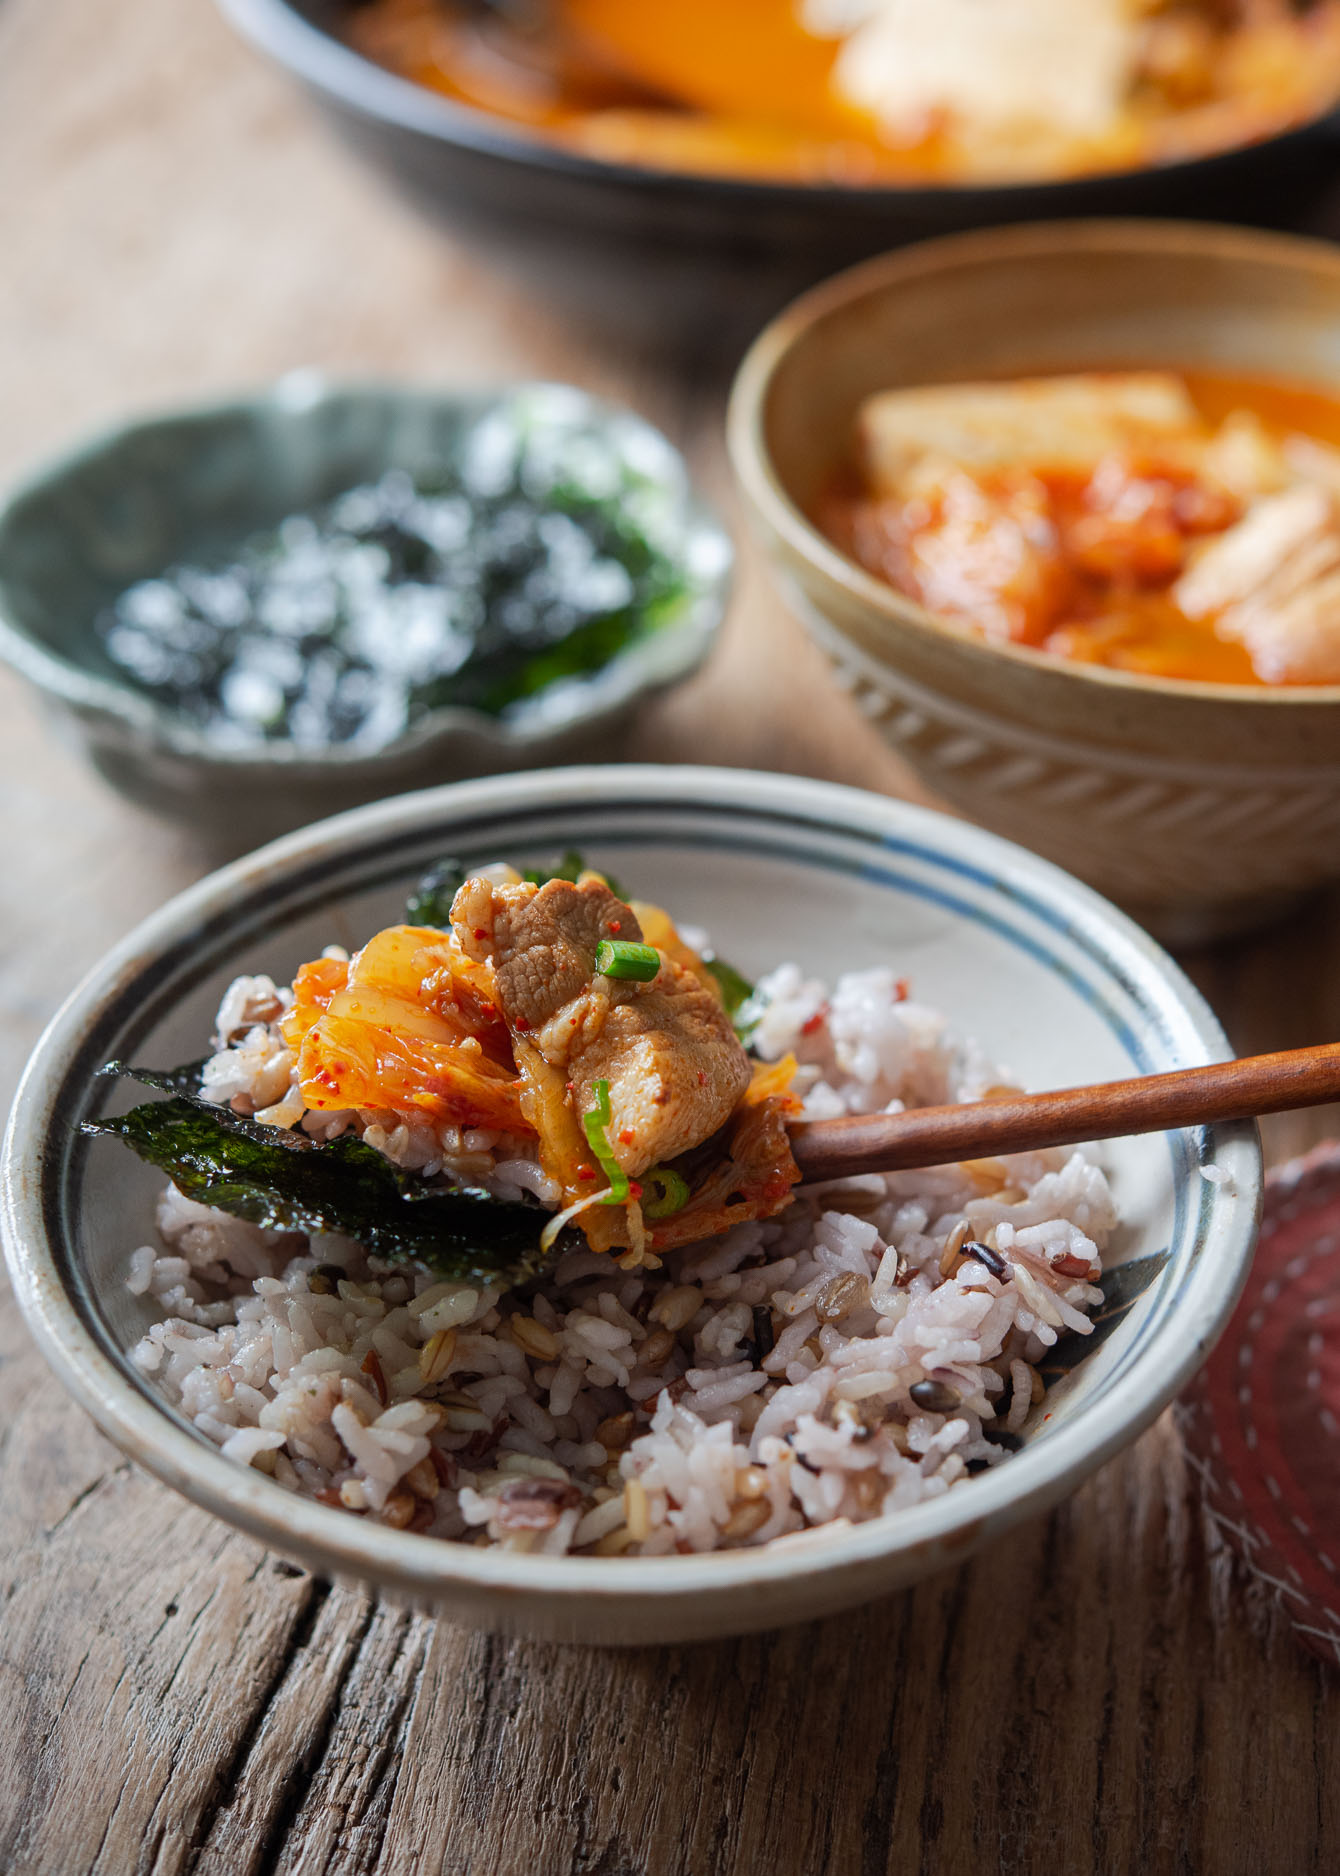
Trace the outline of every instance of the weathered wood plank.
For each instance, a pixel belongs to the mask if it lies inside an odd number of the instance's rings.
[[[298,1806],[274,1867],[285,1876],[327,1876],[327,1872],[372,1872],[401,1853],[388,1832],[391,1804],[402,1770],[408,1724],[420,1687],[436,1623],[432,1618],[382,1606],[377,1609],[346,1684],[327,1746]]]
[[[24,1505],[23,1475],[47,1464],[50,1442],[73,1429],[45,1379],[15,1424],[3,1477],[7,1500],[2,1671],[11,1695],[5,1704],[6,1773],[0,1807],[0,1868],[116,1872],[182,1869],[199,1815],[257,1704],[264,1701],[287,1656],[288,1638],[313,1590],[308,1582],[274,1581],[263,1552],[185,1505],[129,1467],[114,1463],[49,1533]]]

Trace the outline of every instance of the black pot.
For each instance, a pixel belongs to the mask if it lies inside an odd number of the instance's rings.
[[[1277,137],[1189,162],[1035,184],[912,188],[758,182],[605,163],[574,154],[384,70],[343,44],[339,28],[352,10],[348,0],[218,0],[236,28],[306,86],[346,138],[396,179],[420,205],[462,227],[524,273],[549,298],[609,330],[653,332],[686,349],[729,353],[796,291],[857,259],[921,238],[984,225],[1072,217],[1155,215],[1297,227],[1314,219],[1326,190],[1340,180],[1340,127],[1331,115]]]

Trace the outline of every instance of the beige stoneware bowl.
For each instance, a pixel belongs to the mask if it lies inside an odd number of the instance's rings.
[[[1269,920],[1305,892],[1340,876],[1340,687],[1257,688],[1159,679],[1066,662],[1023,647],[987,643],[926,611],[847,559],[807,521],[817,493],[844,453],[861,400],[879,389],[976,377],[1128,366],[1218,369],[1310,383],[1340,394],[1340,253],[1319,242],[1192,224],[1081,221],[953,237],[886,256],[842,274],[798,300],[762,333],[743,362],[732,395],[728,435],[739,484],[785,593],[864,710],[945,804],[1057,861],[1126,906],[1168,942],[1196,942]]]
[[[660,1558],[543,1557],[442,1542],[292,1496],[263,1474],[232,1463],[168,1406],[129,1358],[156,1310],[125,1283],[133,1248],[149,1239],[161,1180],[112,1140],[81,1137],[80,1120],[134,1094],[114,1091],[95,1072],[109,1058],[164,1064],[198,1055],[222,990],[239,971],[266,971],[283,980],[332,939],[349,945],[401,915],[406,890],[427,864],[449,852],[472,864],[503,856],[531,865],[572,844],[637,890],[654,890],[751,974],[789,956],[816,973],[897,961],[918,992],[1030,1086],[1045,1087],[1193,1065],[1225,1054],[1224,1036],[1195,990],[1143,932],[1061,872],[967,824],[881,797],[787,778],[711,769],[600,766],[498,778],[402,797],[308,828],[190,888],[124,941],[74,992],[39,1044],[14,1106],[0,1174],[0,1228],[22,1310],[58,1377],[127,1454],[216,1515],[322,1573],[356,1580],[478,1626],[582,1642],[656,1644],[740,1632],[833,1613],[944,1568],[1055,1501],[1140,1433],[1198,1367],[1229,1317],[1252,1255],[1260,1188],[1258,1133],[1242,1123],[1109,1143],[1103,1154],[1122,1223],[1108,1254],[1108,1317],[1032,1415],[1022,1452],[938,1498],[858,1526],[832,1524],[764,1547]]]

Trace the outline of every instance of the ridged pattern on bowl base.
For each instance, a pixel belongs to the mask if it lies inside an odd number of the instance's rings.
[[[793,592],[792,600],[858,708],[946,805],[1060,864],[1124,905],[1168,943],[1198,943],[1268,923],[1332,877],[1340,841],[1340,759],[1332,773],[1176,764],[1035,731],[1033,726],[987,715],[925,688],[866,657]],[[1224,898],[1223,853],[1231,847],[1239,890]]]

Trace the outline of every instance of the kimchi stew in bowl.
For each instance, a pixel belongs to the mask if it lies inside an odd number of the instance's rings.
[[[1040,181],[1180,162],[1260,141],[1317,118],[1340,93],[1340,7],[1332,0],[971,0],[736,0],[726,7],[702,0],[553,0],[522,6],[464,4],[462,0],[374,0],[352,11],[347,36],[359,51],[407,78],[580,156],[626,166],[777,182],[887,188]]]
[[[935,385],[882,391],[865,398],[858,411],[851,451],[815,504],[816,523],[850,558],[935,615],[969,626],[989,640],[1025,645],[1073,661],[1157,677],[1246,685],[1328,685],[1340,682],[1340,400],[1319,391],[1241,374],[1143,369]]]

